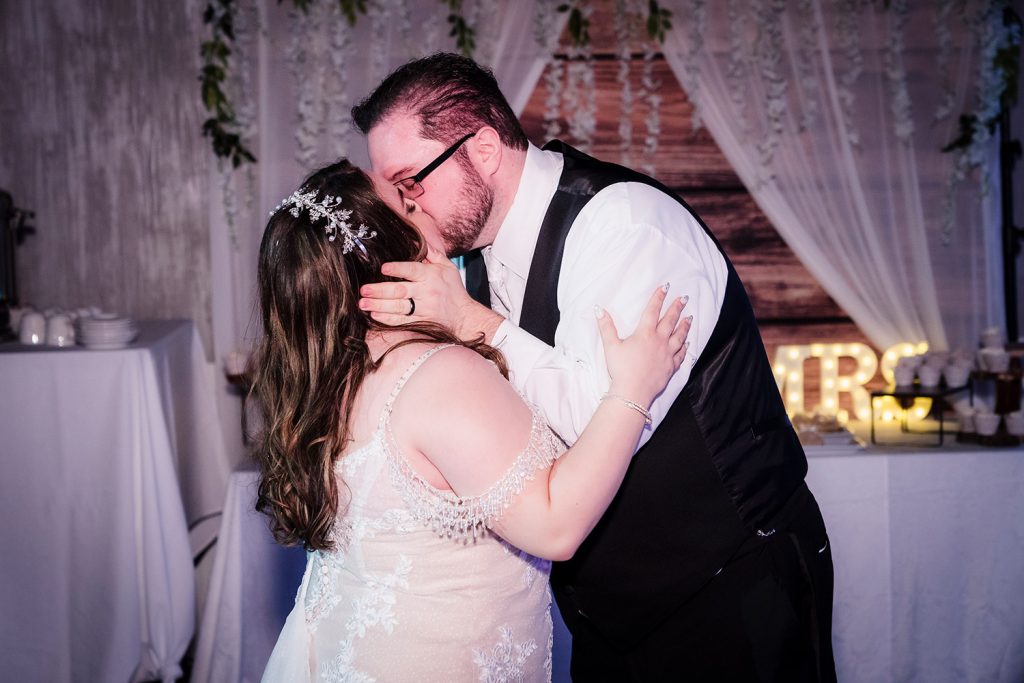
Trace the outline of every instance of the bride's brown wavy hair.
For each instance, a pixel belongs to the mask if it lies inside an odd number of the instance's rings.
[[[328,195],[342,198],[341,208],[352,211],[349,221],[355,229],[363,223],[377,235],[362,241],[367,253],[357,248],[343,255],[343,239],[330,241],[325,231],[326,219],[312,221],[308,210],[293,216],[288,205],[273,212],[262,238],[258,263],[259,300],[263,335],[257,344],[249,368],[252,384],[247,400],[255,402],[261,430],[255,435],[255,457],[261,470],[256,509],[270,516],[270,528],[279,543],[317,550],[332,548],[331,532],[337,516],[342,484],[335,465],[350,440],[350,408],[365,378],[379,368],[384,357],[372,360],[365,339],[368,332],[387,329],[413,331],[415,337],[392,346],[384,355],[404,345],[418,341],[460,344],[495,362],[507,377],[507,369],[500,353],[480,340],[462,341],[446,328],[432,323],[414,323],[393,327],[379,324],[357,306],[360,285],[385,280],[379,271],[383,263],[393,261],[421,261],[427,249],[419,233],[377,195],[368,176],[344,159],[314,173],[302,184],[302,192],[315,191],[318,202]]]

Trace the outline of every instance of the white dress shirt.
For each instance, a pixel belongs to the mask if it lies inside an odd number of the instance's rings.
[[[597,193],[578,215],[567,237],[556,295],[560,316],[553,348],[518,327],[531,262],[543,219],[558,184],[563,164],[561,154],[529,146],[518,192],[493,244],[483,250],[489,280],[492,308],[506,318],[492,340],[509,364],[512,383],[543,411],[551,427],[568,445],[574,443],[595,411],[610,383],[594,310],[595,304],[608,310],[623,339],[633,331],[648,300],[659,284],[670,283],[669,297],[690,296],[684,315],[693,315],[687,360],[651,406],[653,425],[642,434],[639,445],[645,444],[684,386],[692,368],[715,328],[725,294],[727,270],[724,258],[697,220],[672,198],[643,183],[616,183]]]

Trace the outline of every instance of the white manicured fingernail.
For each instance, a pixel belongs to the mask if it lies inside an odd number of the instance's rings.
[[[683,319],[689,324],[690,323],[692,323],[693,316],[691,315],[690,315]]]
[[[681,298],[684,305],[684,306],[688,303],[689,299],[689,295],[685,295],[682,297]]]
[[[597,305],[594,305],[594,313],[596,318],[600,319],[604,317],[605,313],[604,309]]]
[[[666,293],[669,291],[670,287],[670,283],[667,282],[662,285],[661,286],[662,291]]]

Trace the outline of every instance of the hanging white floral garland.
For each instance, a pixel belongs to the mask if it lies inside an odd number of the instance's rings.
[[[362,6],[343,2],[295,2],[287,14],[290,33],[283,56],[293,84],[296,119],[294,131],[296,161],[305,171],[314,168],[327,157],[347,156],[353,132],[350,119],[352,100],[346,66],[353,62],[354,42],[351,27],[352,15],[364,14],[375,36],[397,31],[408,58],[451,47],[439,12],[429,12],[413,33],[409,0],[371,0]],[[241,210],[251,210],[257,191],[255,164],[248,163],[244,171],[228,166],[227,159],[255,162],[248,149],[255,146],[258,129],[257,94],[254,72],[259,60],[257,37],[263,32],[265,3],[255,0],[236,0],[234,7],[227,1],[210,4],[203,22],[217,27],[218,11],[226,16],[227,33],[214,31],[214,39],[225,49],[229,38],[232,67],[220,86],[233,102],[233,120],[220,123],[228,132],[214,131],[215,149],[226,160],[219,165],[225,217],[233,250],[240,246],[236,228]],[[544,125],[550,139],[558,136],[563,103],[571,110],[568,133],[583,150],[591,150],[596,129],[597,97],[593,57],[589,41],[570,49],[568,69],[564,60],[553,59],[558,40],[557,0],[541,0],[537,3],[536,34],[541,58],[547,60]],[[644,23],[648,3],[643,0],[619,0],[621,46],[619,80],[622,90],[621,146],[627,156],[634,136],[632,117],[635,102],[630,81],[630,47],[638,24]],[[645,44],[641,99],[647,106],[644,166],[650,173],[661,133],[659,84],[653,77],[654,42]],[[464,16],[477,35],[477,60],[491,64],[502,27],[494,22],[486,26],[482,18],[497,17],[497,0],[468,0]],[[379,80],[388,71],[386,42],[374,41],[370,55],[371,74]],[[693,0],[698,16],[703,14],[704,0]],[[588,22],[593,9],[584,5],[580,11]],[[219,85],[204,73],[204,88]],[[239,132],[235,143],[227,139],[233,129]],[[650,4],[652,16],[657,13],[655,2]],[[661,22],[670,14],[661,9]]]
[[[799,129],[804,132],[813,126],[818,116],[819,79],[816,67],[820,62],[818,50],[821,26],[815,0],[799,0],[797,8],[800,25],[797,52],[797,71],[801,95],[800,102],[802,108],[799,123]]]
[[[727,21],[729,29],[729,53],[726,74],[730,95],[740,128],[747,135],[753,130],[746,114],[749,85],[747,81],[748,73],[747,64],[751,61],[750,50],[750,41],[746,38],[747,15],[741,11],[741,3],[745,5],[745,0],[727,0]]]
[[[260,8],[255,0],[248,0],[240,3],[234,11],[233,22],[235,41],[232,57],[233,70],[225,85],[236,105],[235,116],[239,136],[247,147],[253,146],[258,134],[256,104],[257,92],[252,73],[257,60],[257,37],[261,31]],[[224,217],[231,249],[237,251],[240,247],[237,225],[240,211],[251,212],[256,196],[256,177],[254,165],[250,164],[240,167],[233,166],[227,158],[220,158],[218,162]]]
[[[296,90],[296,107],[297,123],[294,134],[296,143],[295,159],[304,170],[311,170],[315,167],[317,143],[323,123],[321,114],[324,110],[322,99],[323,63],[317,56],[315,45],[317,38],[314,28],[323,24],[314,20],[313,13],[322,3],[304,11],[293,9],[289,11],[290,39],[285,54],[285,59]]]
[[[946,193],[943,209],[943,224],[940,232],[943,243],[947,245],[952,244],[952,236],[957,224],[957,194],[962,184],[971,173],[976,173],[981,199],[990,193],[991,181],[986,159],[993,134],[989,129],[987,122],[995,119],[1000,112],[1002,95],[1006,86],[1003,71],[995,65],[995,54],[1013,45],[1020,45],[1021,37],[1018,26],[1014,24],[1007,26],[1003,20],[1002,4],[996,0],[985,0],[979,4],[977,13],[967,20],[980,50],[977,56],[977,82],[970,143],[965,147],[952,150],[954,158],[946,185]]]
[[[568,113],[568,133],[580,150],[589,153],[592,147],[593,137],[596,130],[596,91],[592,49],[588,41],[585,45],[570,45],[567,51],[567,61],[565,87],[563,94],[563,104]],[[589,6],[580,9],[584,18],[589,21],[592,10]]]
[[[887,15],[889,19],[888,43],[884,59],[887,83],[889,90],[889,104],[894,117],[894,132],[897,139],[905,146],[910,146],[915,128],[911,108],[911,102],[907,85],[907,78],[903,60],[905,49],[904,31],[908,17],[908,9],[907,0],[891,0]]]
[[[428,54],[442,50],[447,38],[447,30],[439,14],[431,12],[427,17],[425,21],[417,26],[417,33],[421,33],[421,41],[419,46],[409,43],[408,55],[417,54],[416,50],[422,45],[423,54]]]
[[[933,122],[937,123],[946,120],[952,115],[955,102],[954,80],[952,70],[953,36],[950,26],[950,20],[954,7],[958,0],[942,0],[934,7],[933,24],[939,48],[936,60],[936,71],[940,74],[941,96],[933,115]]]
[[[543,119],[545,140],[556,140],[561,134],[561,127],[559,121],[561,117],[561,94],[563,86],[564,71],[562,61],[555,56],[560,35],[551,28],[561,25],[557,20],[556,0],[541,0],[536,3],[533,25],[533,33],[543,64],[543,76],[545,91]]]
[[[989,140],[993,137],[987,122],[998,117],[1001,107],[1001,97],[1005,86],[1003,70],[998,68],[995,61],[996,54],[1013,44],[1019,45],[1021,40],[1018,26],[1014,25],[1006,26],[1003,21],[1002,3],[990,0],[985,2],[978,22],[981,48],[978,60],[978,70],[973,141],[968,150],[969,159],[973,165],[982,165]]]
[[[414,41],[416,36],[413,30],[412,11],[408,0],[392,0],[394,9],[392,15],[396,18],[398,35],[401,42],[403,55],[413,55],[418,46]],[[423,31],[421,26],[421,36]]]
[[[625,166],[632,166],[633,110],[633,97],[630,76],[632,57],[633,29],[632,29],[634,16],[631,12],[630,0],[615,0],[614,13],[615,36],[618,44],[616,80],[620,89],[620,108],[621,112],[618,129],[619,138],[620,163]]]
[[[864,61],[860,43],[859,19],[862,8],[859,0],[838,0],[836,27],[838,42],[846,61],[845,68],[840,75],[837,92],[843,117],[844,128],[847,134],[847,142],[855,149],[860,149],[860,135],[856,126],[854,89],[864,68]]]
[[[319,164],[322,150],[329,149],[332,157],[347,154],[353,133],[350,116],[353,101],[347,86],[346,66],[351,67],[354,48],[352,28],[338,3],[311,3],[303,10],[292,10],[289,14],[291,34],[285,56],[296,92],[296,160],[307,171]],[[366,20],[373,35],[384,36],[392,29],[396,30],[404,50],[401,60],[452,47],[436,12],[429,13],[417,32],[413,31],[409,0],[378,0],[366,4]],[[486,64],[493,60],[501,27],[494,22],[486,25],[480,18],[497,16],[495,0],[480,0],[467,5],[463,17],[476,35],[479,61]],[[382,80],[390,68],[386,40],[377,40],[370,45],[370,80]],[[591,86],[589,95],[593,110],[596,106]]]
[[[497,47],[497,38],[500,33],[501,27],[496,25],[495,21],[499,16],[496,5],[496,0],[478,0],[467,15],[467,22],[476,28],[476,48],[474,52],[474,59],[491,68],[495,67],[494,61]]]
[[[687,95],[693,107],[691,121],[692,130],[699,130],[702,126],[702,111],[700,87],[700,61],[703,55],[704,45],[704,36],[707,30],[707,16],[704,0],[691,0],[689,11],[689,43],[685,61],[686,66],[683,73]],[[645,68],[647,59],[645,51]]]
[[[367,13],[370,24],[371,35],[379,37],[371,42],[370,55],[370,82],[379,82],[388,74],[387,51],[387,42],[384,38],[393,18],[387,3],[381,0],[369,3]]]
[[[345,157],[349,155],[349,146],[353,132],[350,111],[353,103],[348,88],[348,66],[352,63],[354,55],[354,44],[352,38],[352,31],[339,6],[333,5],[331,16],[332,29],[329,34],[330,46],[329,55],[332,71],[329,82],[332,86],[327,93],[327,108],[330,124],[329,142],[334,146],[334,156]]]
[[[779,147],[784,129],[784,123],[787,107],[787,99],[788,82],[782,70],[782,56],[784,51],[782,25],[782,14],[785,10],[784,0],[769,0],[768,5],[758,2],[756,6],[759,34],[756,50],[759,72],[766,88],[764,105],[765,125],[762,139],[757,145],[762,175],[758,182],[771,182],[775,177],[772,168],[775,150]]]
[[[545,130],[544,135],[547,140],[552,140],[560,137],[562,131],[560,123],[561,113],[562,93],[564,74],[564,65],[561,59],[552,58],[545,72],[545,85],[546,91],[544,117]]]
[[[655,169],[655,161],[661,129],[660,120],[660,111],[661,97],[659,93],[661,83],[653,77],[653,62],[656,51],[656,47],[653,41],[648,40],[643,43],[643,65],[641,81],[643,90],[643,98],[647,106],[647,114],[645,118],[645,129],[642,170],[649,175],[654,175]],[[694,120],[696,126],[699,122],[698,105],[694,102]]]

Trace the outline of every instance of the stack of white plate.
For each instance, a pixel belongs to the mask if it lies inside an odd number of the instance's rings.
[[[75,338],[77,343],[91,349],[118,349],[126,347],[137,337],[139,330],[138,325],[133,319],[112,314],[100,314],[87,317],[79,317],[75,322]]]

